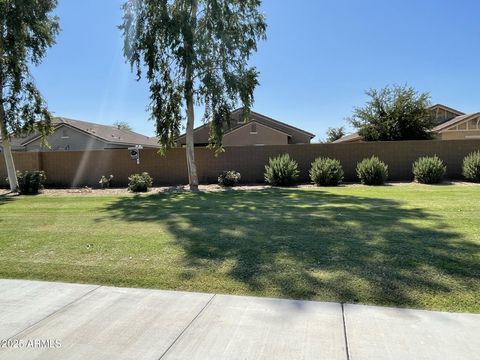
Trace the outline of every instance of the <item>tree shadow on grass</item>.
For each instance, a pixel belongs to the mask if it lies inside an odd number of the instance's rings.
[[[357,302],[404,306],[419,306],[418,293],[447,294],[452,291],[452,283],[457,287],[468,287],[480,269],[474,255],[479,253],[480,247],[454,232],[436,215],[417,208],[408,208],[398,201],[389,199],[339,195],[323,191],[308,191],[296,189],[268,189],[260,191],[238,191],[225,193],[167,194],[120,198],[105,207],[106,215],[101,220],[112,218],[134,222],[156,222],[164,224],[173,236],[175,243],[183,248],[186,253],[184,264],[186,270],[178,280],[186,282],[197,276],[207,276],[212,272],[226,271],[224,276],[247,287],[252,294],[307,299],[318,299],[345,302]]]
[[[19,195],[8,193],[4,194],[1,194],[0,197],[0,205],[2,205],[15,200],[18,196]]]

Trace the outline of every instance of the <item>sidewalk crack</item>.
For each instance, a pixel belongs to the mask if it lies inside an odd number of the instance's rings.
[[[351,360],[349,347],[347,330],[346,321],[344,304],[342,303],[341,302],[342,316],[343,326],[344,334],[345,346],[346,350],[346,354],[347,360]]]
[[[196,320],[204,311],[209,305],[212,301],[216,295],[217,294],[213,294],[211,298],[208,301],[202,308],[198,313],[187,325],[179,334],[174,340],[168,347],[161,355],[157,360],[161,360],[170,350],[178,341],[180,338]]]
[[[103,286],[101,284],[93,289],[87,292],[79,297],[75,299],[58,309],[39,320],[28,326],[24,329],[16,333],[9,338],[13,338],[26,334],[30,330],[40,323],[46,320],[63,311],[84,298],[92,293],[101,287]]]

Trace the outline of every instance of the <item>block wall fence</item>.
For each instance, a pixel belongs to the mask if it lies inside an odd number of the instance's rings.
[[[226,147],[225,152],[216,156],[208,148],[196,148],[195,153],[200,183],[216,183],[220,171],[233,169],[241,173],[243,183],[254,183],[263,182],[264,167],[270,157],[283,153],[287,153],[298,162],[300,171],[300,182],[309,182],[308,173],[311,162],[317,157],[329,157],[339,159],[345,171],[345,181],[357,181],[355,173],[356,164],[364,158],[376,155],[389,166],[390,181],[412,181],[412,163],[421,156],[438,155],[447,165],[447,177],[451,179],[462,179],[462,161],[467,154],[480,149],[480,139],[472,140],[456,140],[444,141],[438,140],[329,144],[311,144],[295,145]],[[159,155],[155,149],[143,149],[140,154],[141,160],[139,165],[131,159],[127,150],[72,151],[38,152],[15,152],[14,157],[17,170],[45,170],[47,177],[47,186],[62,187],[99,186],[98,181],[102,175],[114,175],[114,186],[126,186],[129,174],[147,171],[154,178],[154,185],[175,185],[188,183],[185,150],[180,147],[169,151],[166,156]],[[3,154],[0,154],[0,184],[5,186],[7,174],[4,164]]]

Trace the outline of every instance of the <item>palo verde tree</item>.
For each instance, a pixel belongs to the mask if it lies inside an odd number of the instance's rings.
[[[429,130],[433,127],[434,121],[433,116],[429,110],[430,102],[430,95],[427,93],[418,93],[413,87],[393,85],[379,90],[372,89],[365,92],[370,98],[365,106],[355,108],[350,122],[359,130],[359,134],[367,141],[415,140],[426,139],[430,138]]]
[[[175,141],[179,134],[182,121],[186,118],[186,154],[190,188],[195,191],[198,187],[198,182],[194,154],[194,141],[193,134],[195,115],[194,110],[195,104],[204,106],[203,120],[210,122],[210,145],[217,151],[222,148],[222,139],[224,131],[229,124],[231,112],[240,100],[244,110],[245,119],[253,102],[253,92],[258,82],[258,74],[255,68],[248,65],[249,56],[257,49],[257,41],[265,38],[266,26],[264,17],[259,10],[262,0],[127,0],[123,7],[124,13],[121,29],[125,40],[124,53],[131,66],[136,69],[137,77],[141,78],[143,69],[150,88],[150,107],[151,118],[156,122],[156,131],[163,153],[175,145]]]
[[[18,184],[10,144],[11,136],[26,134],[37,131],[44,137],[51,131],[51,116],[40,93],[36,87],[30,74],[29,68],[30,64],[39,65],[48,48],[54,44],[59,28],[58,18],[50,14],[57,5],[57,0],[0,0],[0,136],[7,169],[10,187],[12,191],[18,188]]]

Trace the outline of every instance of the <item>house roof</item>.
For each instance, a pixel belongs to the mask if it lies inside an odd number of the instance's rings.
[[[67,126],[111,144],[128,145],[139,145],[151,147],[159,147],[157,139],[153,137],[149,137],[129,130],[119,129],[114,126],[98,124],[89,122],[71,119],[63,117],[56,117],[53,121],[54,130],[63,126]],[[40,134],[35,134],[22,140],[21,145],[24,146],[40,138]]]
[[[353,133],[344,136],[332,142],[333,143],[338,143],[349,142],[353,141],[362,140],[362,136],[361,136],[357,133]]]
[[[458,110],[449,107],[442,104],[436,104],[428,108],[431,110],[435,110],[436,108],[440,108],[448,111],[452,113],[458,115],[448,121],[447,121],[436,126],[429,131],[433,132],[440,132],[443,130],[463,121],[467,120],[480,114],[480,113],[466,114]],[[360,140],[363,138],[357,133],[353,133],[340,138],[332,143],[340,143]]]
[[[238,126],[233,129],[231,129],[226,133],[223,135],[226,136],[235,132],[243,128],[252,124],[255,124],[269,128],[271,130],[275,131],[284,135],[288,137],[291,137],[291,135],[285,132],[259,122],[256,120],[252,120],[247,123],[244,123],[239,126]]]
[[[442,104],[435,104],[429,108],[429,110],[433,110],[437,108],[441,108],[455,114],[459,116],[461,115],[465,115],[465,113],[447,106],[446,106]]]
[[[315,137],[315,134],[277,120],[256,112],[250,110],[250,115],[251,121],[256,121],[261,124],[267,126],[291,136],[288,132],[294,130],[303,133],[307,135],[311,138]],[[245,123],[234,123],[230,125],[232,126],[223,134],[225,135],[245,125]],[[232,117],[239,115],[243,108],[239,108],[231,112]],[[195,132],[209,125],[209,122],[194,129]],[[185,137],[187,135],[184,133],[177,138],[177,141]],[[267,121],[261,121],[265,119]]]
[[[454,118],[448,121],[438,125],[431,130],[431,132],[441,132],[453,126],[465,121],[469,120],[478,116],[480,116],[480,112],[476,112],[478,113],[467,114],[461,115]]]

